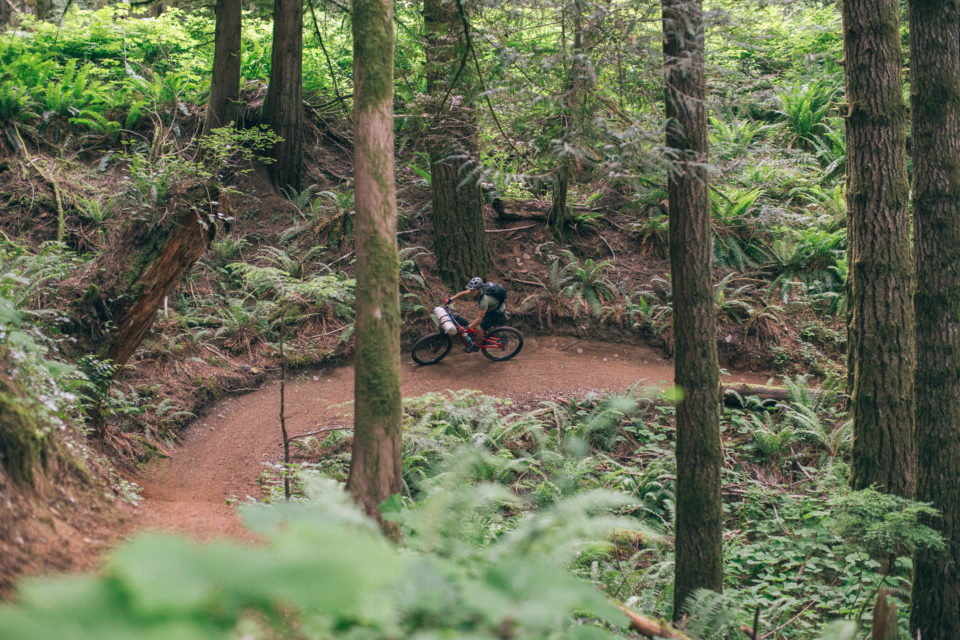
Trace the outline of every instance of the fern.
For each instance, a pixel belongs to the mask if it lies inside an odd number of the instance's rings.
[[[687,617],[684,626],[684,631],[694,638],[706,640],[724,638],[740,637],[740,621],[738,616],[740,605],[732,596],[705,589],[699,589],[692,593],[684,603],[684,611]]]

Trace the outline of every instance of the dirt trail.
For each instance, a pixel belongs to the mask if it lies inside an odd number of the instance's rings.
[[[278,419],[279,407],[278,382],[271,382],[257,391],[220,402],[187,429],[181,445],[137,479],[145,489],[140,528],[176,530],[201,538],[220,537],[250,538],[227,501],[260,495],[257,482],[263,463],[282,460]],[[672,383],[673,367],[651,348],[563,338],[528,338],[521,353],[513,361],[494,363],[478,354],[464,354],[457,347],[442,363],[427,367],[417,367],[406,352],[403,356],[402,386],[405,397],[450,389],[477,389],[492,395],[511,398],[521,404],[543,398],[602,389],[623,390],[642,378],[646,385],[664,388]],[[302,379],[288,382],[286,395],[288,432],[292,435],[334,425],[351,425],[354,368],[343,366],[308,374]],[[731,382],[763,383],[767,378],[761,373],[743,372],[724,377]]]

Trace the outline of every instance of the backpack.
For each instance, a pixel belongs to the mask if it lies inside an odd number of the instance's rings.
[[[495,309],[487,309],[490,311],[501,313],[507,316],[506,312],[505,303],[507,292],[505,288],[498,283],[492,282],[487,282],[482,285],[480,299],[486,296],[493,298],[499,303]],[[479,305],[480,300],[477,301]]]
[[[488,295],[497,299],[501,305],[504,303],[507,297],[507,291],[501,284],[494,282],[487,282],[482,285],[482,295]]]

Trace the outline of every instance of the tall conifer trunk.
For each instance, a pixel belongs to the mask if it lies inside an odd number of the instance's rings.
[[[303,0],[274,0],[274,20],[270,80],[263,108],[263,119],[283,140],[274,146],[274,164],[270,167],[274,185],[299,191],[301,187],[303,156],[302,56]]]
[[[854,438],[853,442],[851,484],[855,490],[877,485],[882,491],[911,497],[915,483],[914,399],[915,343],[915,318],[912,294],[914,274],[909,235],[909,184],[906,167],[905,127],[907,115],[903,95],[898,0],[843,0],[847,119],[847,226],[849,277],[848,363],[850,374]]]
[[[583,46],[583,24],[582,7],[579,0],[573,0],[573,24],[574,38],[567,76],[565,82],[560,115],[560,141],[565,144],[576,144],[576,130],[582,78],[584,71],[582,62]],[[547,216],[548,225],[557,239],[566,239],[571,216],[567,203],[572,170],[572,159],[566,154],[561,156],[552,185],[552,201]],[[566,57],[566,42],[562,46]]]
[[[696,589],[722,590],[722,534],[721,469],[722,455],[719,428],[720,391],[712,269],[712,235],[708,193],[703,21],[701,0],[662,0],[666,118],[666,145],[672,160],[668,181],[671,269],[673,288],[673,322],[675,338],[675,382],[683,394],[676,411],[676,453],[677,463],[674,619],[680,619],[684,602]]]
[[[925,640],[955,640],[960,637],[960,8],[958,0],[911,0],[910,11],[911,96],[915,251],[918,281],[916,298],[918,367],[916,376],[918,468],[916,499],[933,503],[943,516],[928,523],[940,531],[947,543],[946,551],[920,550],[915,556],[911,616],[912,637],[918,635]]]
[[[215,9],[216,23],[214,57],[210,92],[202,134],[207,135],[213,129],[236,122],[239,111],[237,102],[239,98],[241,38],[241,0],[218,0]]]
[[[434,233],[434,246],[440,275],[447,287],[459,291],[472,276],[486,276],[490,263],[483,214],[481,193],[478,181],[469,174],[475,165],[478,146],[477,114],[473,101],[476,91],[476,78],[467,48],[466,36],[455,0],[424,0],[425,45],[427,92],[439,111],[427,139],[430,156],[431,187]],[[465,66],[460,70],[465,52],[468,56]],[[460,74],[451,90],[458,69]]]
[[[348,488],[367,513],[379,520],[378,505],[391,495],[401,491],[401,428],[399,266],[396,236],[397,214],[394,169],[393,99],[393,49],[392,6],[390,0],[353,0],[355,172],[356,213],[355,234],[357,263],[356,278],[355,426]]]

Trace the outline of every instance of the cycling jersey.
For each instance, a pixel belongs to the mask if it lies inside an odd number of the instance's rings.
[[[505,312],[506,289],[498,283],[489,282],[483,284],[480,295],[478,299],[478,307],[486,312],[501,313]]]
[[[482,294],[478,300],[478,305],[480,309],[489,312],[493,312],[502,313],[505,308],[505,303],[493,296],[485,294]]]

